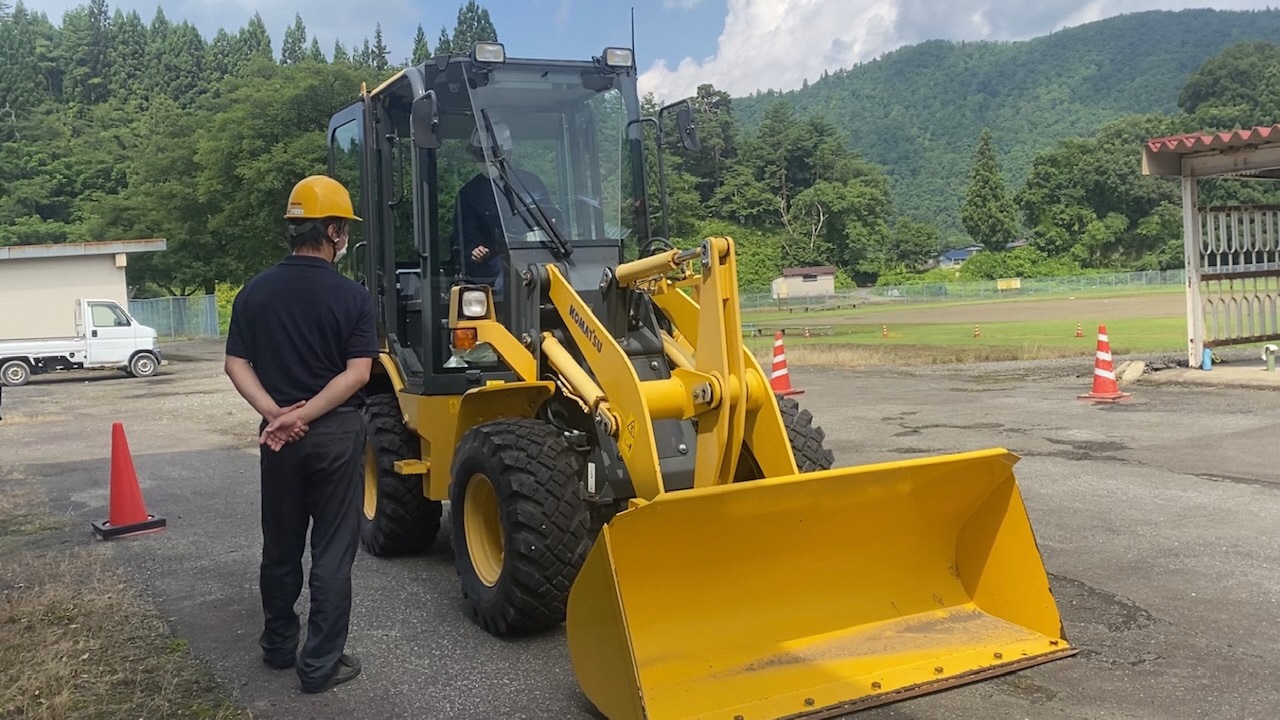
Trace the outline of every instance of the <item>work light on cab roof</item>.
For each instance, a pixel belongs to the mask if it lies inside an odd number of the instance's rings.
[[[628,48],[609,47],[605,49],[602,55],[604,65],[612,69],[619,70],[633,67],[634,61],[634,54],[632,50]]]
[[[500,65],[504,63],[506,59],[504,46],[500,43],[494,42],[476,42],[473,46],[471,57],[473,62],[484,65]]]

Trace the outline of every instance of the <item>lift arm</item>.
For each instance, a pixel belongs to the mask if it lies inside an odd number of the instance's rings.
[[[592,383],[553,337],[543,338],[544,356],[566,383],[594,412],[597,424],[618,443],[638,497],[649,502],[665,491],[653,435],[653,420],[697,418],[698,435],[694,487],[733,483],[746,448],[764,477],[792,475],[798,472],[776,400],[758,363],[743,346],[737,289],[736,261],[732,239],[719,237],[706,240],[699,249],[669,252],[618,266],[615,276],[619,285],[650,295],[693,351],[689,354],[672,338],[663,338],[673,370],[671,379],[640,381],[627,354],[554,266],[548,266],[550,300],[559,312],[596,382]],[[701,305],[680,290],[691,279]],[[701,277],[690,275],[687,265],[695,259],[701,260]],[[669,272],[683,269],[684,277],[669,278]]]

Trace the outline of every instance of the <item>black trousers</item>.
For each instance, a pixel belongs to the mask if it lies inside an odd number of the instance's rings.
[[[297,657],[296,671],[304,687],[319,687],[334,674],[347,640],[352,595],[351,570],[358,547],[363,486],[363,451],[367,433],[361,413],[342,408],[314,421],[303,439],[285,445],[278,453],[261,445],[261,507],[263,540],[260,585],[265,625],[259,641],[266,659],[287,661],[296,654],[301,625],[294,607],[300,595],[303,581],[302,558],[311,522],[310,608],[306,643]]]

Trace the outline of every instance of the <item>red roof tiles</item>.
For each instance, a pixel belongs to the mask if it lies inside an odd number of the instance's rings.
[[[1266,144],[1270,142],[1280,142],[1280,123],[1268,126],[1261,126],[1248,129],[1239,129],[1229,132],[1190,134],[1152,139],[1147,141],[1147,146],[1152,153],[1166,152],[1180,154],[1224,148],[1254,146]]]

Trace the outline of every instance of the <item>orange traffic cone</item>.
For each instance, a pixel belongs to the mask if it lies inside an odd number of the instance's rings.
[[[1099,325],[1092,390],[1089,394],[1079,396],[1079,399],[1086,399],[1095,402],[1113,402],[1131,397],[1131,393],[1123,393],[1119,389],[1114,370],[1107,332],[1105,325]]]
[[[116,421],[112,428],[112,452],[110,481],[109,520],[91,523],[95,532],[102,540],[123,536],[158,531],[166,526],[166,519],[148,514],[143,499],[122,423]]]
[[[1082,324],[1078,322],[1077,325],[1075,337],[1078,338],[1082,338],[1084,337],[1082,329]]]
[[[770,385],[772,390],[778,395],[785,396],[803,394],[804,390],[797,390],[792,387],[786,360],[783,341],[783,336],[782,332],[776,332]]]

